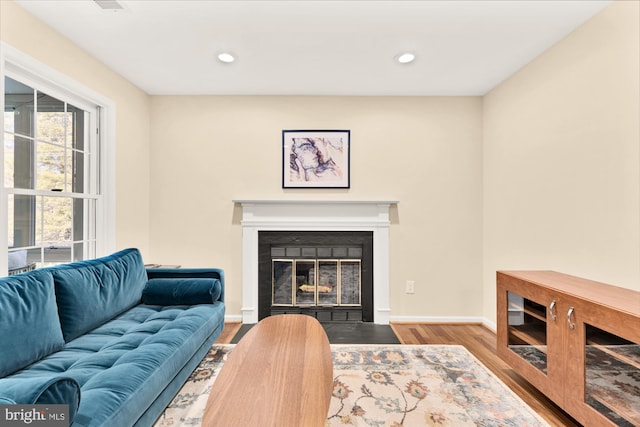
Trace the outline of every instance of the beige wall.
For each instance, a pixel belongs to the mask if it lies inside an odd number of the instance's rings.
[[[399,199],[391,230],[391,298],[392,316],[480,316],[481,288],[478,284],[481,271],[481,98],[276,97],[154,96],[152,100],[151,241],[155,262],[200,266],[214,265],[226,269],[228,314],[239,315],[241,300],[241,231],[238,208],[231,201],[235,199],[287,198],[298,199]],[[351,190],[283,190],[281,186],[282,152],[281,133],[282,129],[351,129]],[[406,279],[416,281],[416,295],[404,294]]]
[[[117,249],[134,246],[141,249],[145,258],[149,255],[149,157],[150,129],[149,96],[139,89],[34,17],[11,0],[0,0],[0,40],[6,43],[94,91],[113,101],[116,106],[116,230],[116,243]]]
[[[613,4],[484,97],[484,316],[495,320],[495,270],[500,269],[551,269],[640,290],[640,111],[639,70],[640,40],[638,2],[622,1]]]
[[[391,217],[391,315],[395,318],[495,318],[495,270],[518,268],[555,269],[640,290],[640,179],[638,2],[614,3],[483,98],[375,97],[244,97],[148,96],[9,0],[0,1],[0,39],[113,100],[117,107],[117,246],[140,246],[147,262],[223,267],[228,275],[228,315],[240,315],[241,293],[241,232],[238,209],[231,200],[246,198],[396,199],[401,201]],[[282,190],[281,185],[281,130],[298,128],[348,129],[352,131],[351,190]],[[405,280],[416,281],[416,295],[404,294]]]

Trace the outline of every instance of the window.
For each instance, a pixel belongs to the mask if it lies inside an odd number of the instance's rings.
[[[110,249],[106,237],[110,228],[108,201],[102,181],[104,176],[105,152],[100,150],[103,137],[100,123],[105,117],[103,106],[67,88],[50,83],[50,79],[35,79],[33,73],[5,64],[3,76],[3,145],[2,160],[4,181],[2,206],[4,214],[0,218],[6,224],[7,252],[5,257],[9,274],[53,264],[93,258]]]

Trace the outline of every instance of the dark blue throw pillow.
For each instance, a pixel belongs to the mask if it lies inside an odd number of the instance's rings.
[[[157,279],[149,279],[143,291],[142,298],[143,303],[150,305],[185,305],[210,304],[218,300],[221,294],[221,285],[219,279],[207,278],[190,278],[186,279],[170,278],[161,278]]]

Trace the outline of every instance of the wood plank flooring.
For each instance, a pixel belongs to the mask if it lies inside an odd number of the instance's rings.
[[[240,329],[243,323],[239,322],[225,322],[223,330],[220,336],[214,343],[221,344],[230,344],[233,338]]]
[[[463,345],[479,360],[552,426],[565,427],[576,427],[580,425],[560,409],[544,395],[519,376],[503,361],[496,355],[496,336],[494,332],[479,324],[454,324],[392,323],[391,326],[402,344],[430,344]],[[216,342],[222,344],[228,344],[240,328],[242,323],[226,323],[222,334]]]

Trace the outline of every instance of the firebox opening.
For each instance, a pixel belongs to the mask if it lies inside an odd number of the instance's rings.
[[[275,314],[298,313],[310,315],[322,321],[373,321],[373,237],[372,232],[338,232],[260,231],[259,239],[259,319]]]

